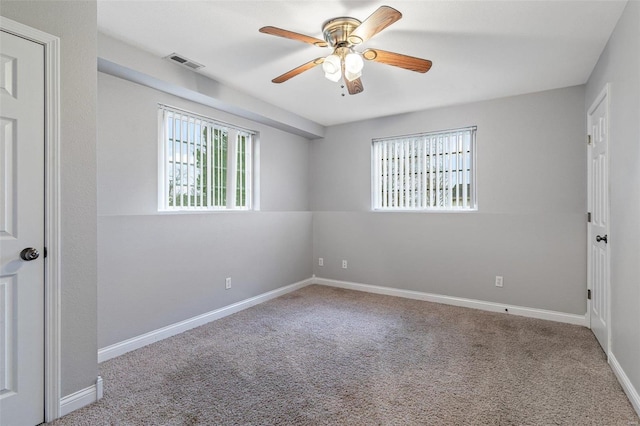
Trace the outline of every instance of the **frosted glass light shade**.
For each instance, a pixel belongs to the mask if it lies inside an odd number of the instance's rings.
[[[323,64],[323,68],[325,75],[329,74],[332,75],[336,73],[340,73],[341,69],[341,64],[340,57],[334,54],[331,54],[325,58]]]
[[[334,82],[338,82],[340,80],[341,76],[341,72],[338,70],[337,72],[331,73],[326,73],[325,71],[325,77],[330,80]]]
[[[356,73],[351,72],[345,69],[345,78],[349,81],[353,81],[362,76],[362,72],[360,71]]]
[[[350,73],[357,74],[361,72],[363,68],[364,63],[362,57],[357,53],[352,52],[346,55],[345,60],[345,70]]]

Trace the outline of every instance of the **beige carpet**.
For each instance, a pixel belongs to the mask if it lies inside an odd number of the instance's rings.
[[[591,332],[584,327],[320,286],[311,286],[101,364],[100,372],[105,382],[104,399],[51,424],[58,426],[69,425],[516,425],[637,425],[639,420],[623,392]]]

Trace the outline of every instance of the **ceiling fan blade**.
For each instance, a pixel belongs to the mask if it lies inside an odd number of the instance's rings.
[[[401,54],[386,51],[378,49],[368,49],[363,52],[363,56],[365,59],[386,64],[395,66],[409,70],[422,73],[428,72],[432,65],[432,61]]]
[[[283,74],[277,77],[272,80],[273,83],[281,83],[286,81],[293,77],[297,76],[297,75],[314,67],[324,62],[324,58],[320,57],[306,63]]]
[[[359,77],[350,81],[346,76],[345,63],[344,61],[341,61],[342,65],[342,69],[341,72],[343,81],[347,87],[348,92],[351,96],[362,92],[364,89],[361,79]]]
[[[363,92],[364,88],[362,82],[360,78],[358,78],[352,81],[350,81],[345,78],[344,81],[348,90],[349,95],[354,95]]]
[[[361,43],[369,39],[387,27],[400,19],[403,15],[397,10],[388,6],[382,6],[366,19],[356,28],[352,31],[348,37],[349,42],[356,45]]]
[[[312,44],[319,47],[326,47],[329,45],[326,41],[305,35],[290,31],[271,26],[266,26],[259,29],[259,31],[263,33],[282,37],[307,43]]]

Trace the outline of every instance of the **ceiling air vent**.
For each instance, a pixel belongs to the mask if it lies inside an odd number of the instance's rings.
[[[183,56],[176,53],[172,53],[164,58],[172,62],[192,70],[197,70],[205,66],[192,60],[191,60]]]

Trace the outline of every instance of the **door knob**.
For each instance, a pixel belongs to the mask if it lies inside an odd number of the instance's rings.
[[[27,261],[31,261],[37,259],[39,256],[39,252],[34,248],[26,248],[21,251],[20,256],[23,260]]]
[[[608,243],[608,236],[606,235],[602,236],[598,235],[596,237],[596,241],[598,242],[605,241],[603,242]]]

